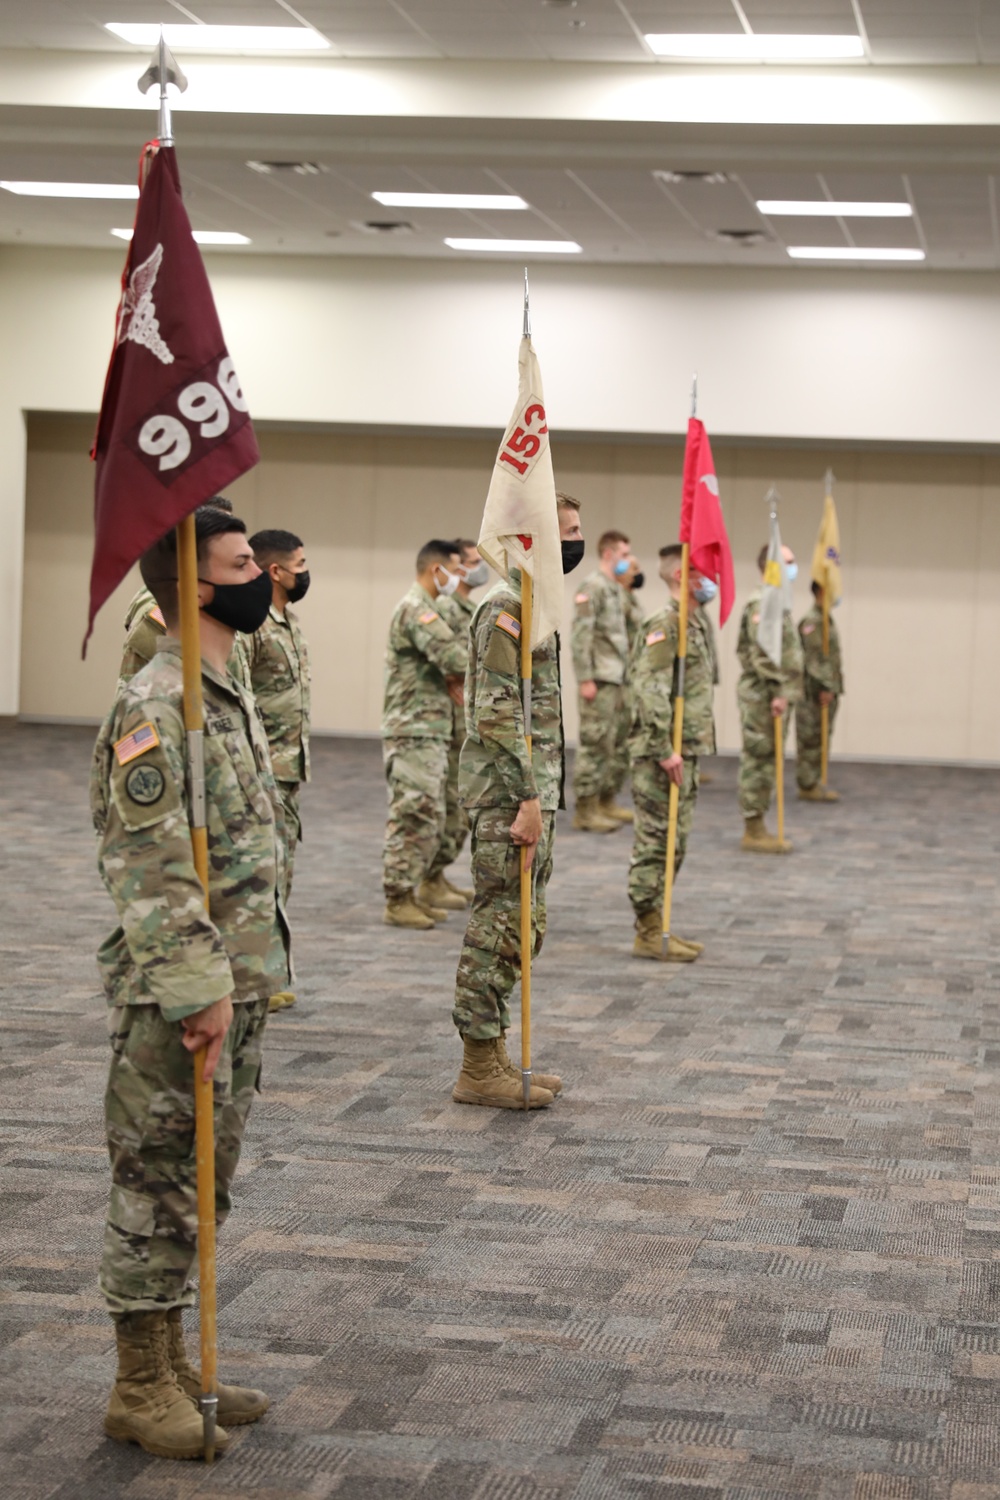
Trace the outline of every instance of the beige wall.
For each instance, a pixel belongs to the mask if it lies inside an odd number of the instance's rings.
[[[823,469],[834,462],[845,568],[845,599],[838,613],[847,659],[848,687],[835,748],[845,754],[1000,762],[1000,504],[1000,459],[773,448],[718,448],[717,465],[737,567],[739,602],[754,584],[754,557],[766,533],[765,491],[775,481],[782,492],[782,532],[804,564],[795,592],[797,613],[807,606],[809,557],[821,509]],[[350,436],[265,430],[261,435],[262,465],[229,491],[251,529],[277,523],[305,537],[315,583],[300,613],[313,648],[315,722],[321,731],[377,732],[381,700],[382,653],[388,616],[410,580],[414,550],[430,535],[476,534],[495,447],[490,441],[432,437]],[[29,421],[21,713],[100,718],[113,690],[129,581],[102,611],[86,664],[79,661],[91,547],[90,419],[38,416]],[[563,442],[554,448],[558,480],[582,500],[585,531],[591,542],[610,524],[629,532],[650,577],[642,600],[651,612],[664,596],[656,577],[656,548],[676,536],[681,450],[662,446]],[[721,746],[735,749],[735,615],[721,636],[723,682],[716,701]],[[571,667],[566,651],[567,726],[576,733]]]

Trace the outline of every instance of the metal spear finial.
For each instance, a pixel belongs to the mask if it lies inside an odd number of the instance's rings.
[[[825,476],[825,488],[827,496],[832,496],[833,486],[835,482],[835,476],[832,467],[828,467]]]
[[[530,302],[530,298],[527,266],[524,270],[524,296],[523,319],[523,338],[531,339]]]
[[[778,511],[778,507],[781,499],[780,494],[776,486],[772,484],[769,489],[766,496],[766,502],[769,507],[769,513],[772,520],[776,519]]]
[[[161,146],[172,146],[174,142],[172,131],[171,113],[167,96],[167,86],[172,83],[181,93],[187,89],[188,81],[166,44],[162,27],[159,40],[150,65],[138,82],[139,91],[144,95],[156,84],[159,88],[159,113],[158,138]]]
[[[698,377],[696,372],[692,377],[691,396],[691,418],[697,417],[698,392]]]

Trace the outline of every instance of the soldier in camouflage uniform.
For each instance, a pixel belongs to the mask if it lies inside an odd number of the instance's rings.
[[[219,1223],[226,1218],[247,1115],[259,1078],[268,996],[290,980],[288,933],[279,901],[283,878],[282,810],[271,772],[267,741],[253,701],[226,670],[237,618],[247,631],[257,627],[268,605],[267,579],[262,592],[242,521],[204,506],[196,514],[204,698],[209,890],[208,912],[191,850],[174,532],[144,555],[141,569],[165,617],[167,631],[153,659],[119,693],[97,739],[91,775],[91,805],[99,837],[99,869],[121,923],[100,948],[99,961],[108,1002],[112,1058],[105,1102],[112,1180],[99,1284],[116,1326],[118,1373],[105,1420],[107,1434],[166,1458],[193,1458],[202,1453],[202,1420],[196,1403],[201,1379],[184,1352],[181,1311],[195,1301],[192,1276],[197,1250],[197,1207],[192,1053],[207,1048],[206,1077],[214,1076],[217,1207]],[[228,1445],[227,1427],[257,1420],[269,1405],[263,1392],[219,1384],[219,1447]]]
[[[471,902],[473,893],[454,885],[445,872],[462,851],[468,835],[469,819],[459,797],[459,762],[466,731],[464,703],[453,702],[453,730],[448,755],[444,832],[438,850],[423,882],[417,891],[417,897],[424,904],[450,910],[465,910]],[[477,544],[469,539],[457,539],[454,544],[459,560],[460,581],[454,594],[439,595],[436,603],[441,616],[457,636],[467,640],[476,605],[472,591],[489,581],[489,567],[479,553]]]
[[[814,581],[811,585],[814,601],[812,607],[799,623],[798,630],[803,653],[804,673],[803,695],[796,708],[797,776],[798,795],[801,800],[831,802],[839,800],[839,793],[820,783],[822,765],[822,729],[821,706],[825,704],[828,710],[828,732],[831,739],[839,701],[844,691],[840,637],[831,613],[829,620],[829,655],[823,653],[823,586]]]
[[[774,718],[787,714],[789,707],[800,699],[802,687],[802,650],[790,611],[785,612],[783,620],[781,665],[776,665],[758,643],[757,630],[760,620],[761,590],[756,591],[748,602],[741,617],[737,651],[742,671],[737,689],[742,731],[742,748],[739,770],[739,802],[745,825],[742,848],[750,852],[787,854],[793,845],[768,833],[764,821],[773,793],[776,768]],[[786,568],[796,570],[794,555],[789,547],[782,548]],[[762,577],[767,560],[767,547],[760,552],[758,562]]]
[[[533,954],[540,951],[546,928],[546,890],[552,867],[555,812],[563,804],[564,751],[558,635],[548,636],[532,653],[532,746],[530,758],[525,743],[520,670],[521,574],[513,569],[509,580],[498,583],[481,602],[472,622],[466,690],[467,737],[461,754],[460,785],[463,802],[470,811],[474,897],[458,967],[452,1016],[463,1042],[463,1065],[452,1095],[457,1102],[508,1108],[524,1108],[522,1076],[510,1063],[504,1037],[510,1026],[509,997],[520,975],[520,849],[528,849],[533,885]],[[577,501],[560,493],[557,502],[565,572],[579,561],[583,552]],[[534,1071],[529,1101],[532,1108],[548,1105],[562,1087],[559,1077]]]
[[[582,583],[575,597],[575,613],[571,636],[573,663],[578,685],[579,721],[579,743],[574,770],[575,828],[586,831],[611,833],[623,822],[632,822],[632,813],[614,801],[627,773],[627,738],[630,718],[627,690],[630,606],[621,582],[630,571],[628,538],[619,531],[608,531],[598,540],[599,568]]]
[[[270,575],[273,601],[264,625],[249,639],[249,658],[252,689],[268,736],[272,766],[283,808],[286,838],[284,903],[287,907],[291,891],[295,850],[302,837],[299,800],[300,784],[310,779],[309,747],[311,678],[307,645],[298,620],[288,605],[300,601],[308,590],[310,578],[302,540],[291,532],[275,529],[257,532],[250,540],[257,566]],[[283,991],[270,997],[271,1012],[287,1008],[295,1002],[294,991]]]
[[[632,676],[633,716],[629,742],[633,797],[636,811],[633,849],[629,872],[629,894],[636,920],[635,957],[690,963],[704,950],[702,944],[670,935],[667,953],[663,953],[662,918],[671,782],[680,787],[674,869],[675,879],[683,866],[699,785],[699,756],[716,753],[713,702],[717,668],[714,637],[700,603],[709,597],[708,582],[694,567],[689,572],[689,603],[682,754],[674,754],[673,740],[682,548],[675,543],[660,550],[660,575],[672,594],[668,607],[648,619],[634,656]]]
[[[390,805],[383,852],[384,923],[414,930],[426,930],[448,917],[446,908],[426,902],[420,891],[437,859],[445,832],[449,749],[454,735],[453,705],[462,706],[468,643],[464,632],[456,632],[443,618],[438,599],[454,593],[460,580],[455,542],[432,540],[417,554],[417,579],[396,608],[390,627],[385,660],[385,691],[382,723],[383,753]]]

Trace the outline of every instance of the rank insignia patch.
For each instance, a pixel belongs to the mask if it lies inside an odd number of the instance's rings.
[[[516,640],[521,636],[521,623],[513,616],[505,611],[499,614],[496,623],[496,628],[501,629]]]
[[[128,774],[125,780],[125,789],[128,796],[135,802],[143,806],[150,806],[158,801],[163,794],[165,786],[165,779],[160,769],[154,765],[141,765],[133,768]]]
[[[119,765],[123,766],[161,744],[154,724],[147,722],[139,726],[127,736],[115,743],[114,749]]]

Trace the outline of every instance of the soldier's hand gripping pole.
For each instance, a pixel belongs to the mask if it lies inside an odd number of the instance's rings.
[[[689,598],[690,552],[689,542],[682,543],[681,575],[681,594],[679,602],[678,641],[675,666],[676,682],[672,727],[672,748],[675,755],[682,755]],[[663,940],[664,954],[668,953],[671,926],[672,898],[675,871],[680,785],[671,779],[669,795],[668,824],[663,909]]]
[[[207,1052],[203,1047],[193,1057],[194,1076],[200,1303],[201,1412],[203,1417],[205,1462],[212,1463],[215,1455],[217,1395],[216,1276],[216,1207],[213,1084],[203,1078]],[[192,847],[195,866],[208,903],[208,858],[204,762],[204,716],[202,692],[195,519],[192,513],[177,527],[178,582],[182,653],[184,716],[187,734]]]
[[[520,852],[520,938],[521,960],[521,1063],[524,1109],[530,1108],[531,1073],[531,974],[533,939],[532,879],[528,849],[522,845]],[[522,572],[521,593],[522,600],[520,649],[521,655],[522,699],[525,740],[529,762],[532,754],[532,661],[531,640],[533,596],[531,575],[525,568]]]
[[[777,817],[777,837],[780,843],[784,841],[784,751],[783,732],[784,714],[773,715],[775,743],[775,786]]]

